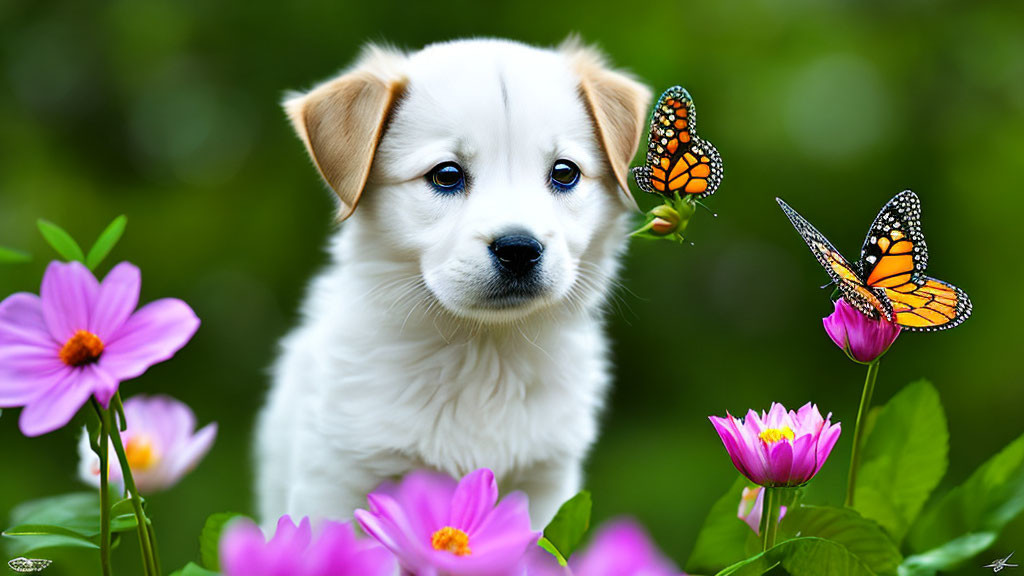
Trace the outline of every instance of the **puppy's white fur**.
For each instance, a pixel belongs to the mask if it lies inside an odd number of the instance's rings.
[[[498,40],[470,40],[433,45],[410,55],[371,47],[343,79],[363,75],[364,88],[332,88],[330,82],[286,104],[325,179],[341,197],[343,216],[359,206],[331,243],[332,262],[311,285],[300,326],[284,339],[269,401],[259,420],[257,444],[259,509],[266,523],[285,513],[347,519],[377,484],[417,468],[433,468],[457,477],[482,466],[493,470],[503,491],[526,490],[535,526],[546,524],[562,502],[580,488],[582,463],[597,434],[597,419],[609,380],[608,350],[602,328],[602,307],[624,245],[628,201],[622,179],[643,127],[648,90],[609,68],[592,51],[574,44],[550,51]],[[538,296],[513,303],[494,300],[495,268],[488,246],[497,236],[522,230],[543,243]],[[468,188],[461,194],[438,195],[424,177],[436,164],[456,160],[468,174]],[[346,155],[366,144],[357,136],[324,134],[323,125],[379,124],[379,145],[353,154],[368,154],[365,178]],[[555,192],[548,180],[553,162],[566,158],[578,164],[583,177],[571,192]],[[366,96],[386,99],[385,110],[346,103]],[[387,95],[372,95],[382,85]]]

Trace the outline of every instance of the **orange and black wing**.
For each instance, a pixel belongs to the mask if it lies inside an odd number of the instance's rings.
[[[959,325],[971,315],[972,307],[970,299],[962,289],[945,282],[923,275],[916,279],[895,287],[885,289],[888,298],[892,304],[896,323],[905,329],[915,331],[935,331],[948,329]]]
[[[795,228],[810,248],[815,257],[828,273],[839,289],[845,299],[860,312],[871,318],[884,317],[888,320],[892,320],[893,308],[881,288],[873,288],[864,283],[855,267],[847,261],[837,249],[811,224],[783,201],[777,197],[777,201]]]
[[[925,273],[928,255],[920,223],[921,210],[919,197],[909,189],[898,194],[886,203],[873,222],[862,247],[859,265],[861,277],[865,283],[873,287],[890,288],[902,285]]]
[[[971,314],[972,306],[966,293],[951,284],[926,276],[928,253],[921,227],[921,207],[919,198],[912,191],[906,190],[897,195],[886,204],[873,222],[863,246],[859,266],[861,279],[872,289],[883,289],[894,310],[896,323],[909,330],[931,331],[951,328],[963,322]]]
[[[689,93],[680,86],[673,86],[662,94],[652,116],[645,165],[633,169],[634,178],[642,190],[672,198],[677,192],[682,198],[691,195],[699,199],[712,195],[720,184],[723,175],[722,160],[717,150],[713,145],[697,136],[695,107]]]

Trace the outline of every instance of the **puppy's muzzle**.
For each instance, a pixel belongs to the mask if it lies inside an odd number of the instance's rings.
[[[515,279],[526,279],[533,273],[537,265],[541,261],[544,248],[542,244],[532,236],[527,234],[517,233],[498,237],[489,247],[495,266],[503,276]]]

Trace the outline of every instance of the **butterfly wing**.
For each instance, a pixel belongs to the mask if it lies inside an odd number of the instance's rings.
[[[827,271],[840,290],[844,298],[859,311],[872,318],[878,318],[880,314],[887,319],[892,320],[893,308],[881,289],[874,289],[863,282],[856,268],[846,260],[838,250],[810,223],[782,200],[777,198],[778,203],[819,262]]]
[[[861,279],[870,287],[884,289],[886,296],[893,306],[897,324],[909,330],[928,331],[947,329],[960,324],[971,314],[972,306],[966,293],[953,285],[924,275],[927,265],[928,253],[920,223],[921,207],[919,198],[912,191],[906,190],[897,195],[886,204],[875,219],[864,242],[859,263]]]
[[[861,276],[865,283],[874,287],[891,288],[917,279],[924,274],[927,265],[928,253],[920,225],[921,209],[920,200],[914,192],[906,190],[892,198],[882,209],[873,222],[862,247],[859,265]]]
[[[893,305],[895,320],[902,328],[914,331],[933,331],[949,329],[960,324],[970,316],[972,311],[972,304],[966,293],[959,288],[943,281],[922,275],[917,279],[895,287],[885,289],[886,295]]]
[[[687,91],[679,86],[673,86],[662,94],[653,113],[649,134],[647,155],[645,165],[633,169],[634,178],[642,190],[672,198],[677,192],[680,196],[693,195],[698,199],[712,195],[721,182],[723,172],[721,156],[714,146],[696,135],[696,113],[692,99]]]

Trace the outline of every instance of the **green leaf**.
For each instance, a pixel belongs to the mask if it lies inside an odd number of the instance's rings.
[[[591,497],[589,491],[582,491],[564,503],[562,505],[553,519],[543,531],[543,536],[559,553],[563,559],[568,559],[579,544],[589,527],[592,507]]]
[[[95,492],[81,492],[62,495],[25,502],[15,507],[10,514],[10,520],[13,525],[33,524],[58,526],[87,537],[97,536],[100,532],[99,493]]]
[[[7,248],[0,247],[0,263],[4,264],[11,263],[22,263],[31,261],[31,256],[27,253]]]
[[[212,570],[219,570],[219,545],[221,534],[225,526],[233,520],[243,515],[237,513],[225,512],[210,515],[205,522],[199,538],[201,562],[203,566]]]
[[[823,538],[842,545],[877,575],[895,575],[898,567],[903,559],[896,545],[877,523],[863,517],[854,510],[824,506],[799,506],[788,510],[781,527],[782,534],[786,536],[800,535]]]
[[[100,235],[89,251],[85,261],[86,265],[90,270],[94,270],[106,257],[119,241],[125,230],[127,219],[125,215],[120,215],[113,220]]]
[[[98,492],[83,492],[57,496],[26,502],[16,507],[11,513],[11,521],[14,527],[5,530],[3,534],[11,540],[10,547],[20,555],[44,548],[63,547],[97,547],[100,533],[100,502]],[[111,515],[111,533],[115,534],[135,530],[136,522],[129,500],[113,503]],[[117,498],[116,491],[112,490],[113,499]]]
[[[219,576],[218,572],[208,570],[192,562],[171,574],[171,576]]]
[[[45,548],[64,547],[77,547],[98,549],[99,545],[91,539],[76,532],[60,526],[37,524],[22,524],[3,531],[2,536],[19,540],[15,545],[21,554]]]
[[[37,220],[37,225],[45,240],[56,250],[59,255],[67,261],[74,261],[85,262],[85,256],[82,250],[75,240],[65,231],[55,224],[43,219]]]
[[[778,544],[769,550],[737,563],[717,573],[717,576],[759,576],[780,565],[792,576],[820,576],[824,574],[831,576],[876,576],[873,572],[844,546],[832,541],[815,537],[798,537]]]
[[[900,576],[934,576],[938,570],[945,570],[975,556],[993,544],[997,538],[997,534],[989,532],[967,534],[931,550],[915,555],[906,558],[900,567],[899,572]]]
[[[941,548],[965,535],[998,534],[1004,526],[1024,511],[1024,436],[1021,436],[981,466],[961,485],[950,491],[935,505],[925,512],[910,533],[909,542],[911,549],[918,553]],[[972,556],[963,556],[973,549],[966,546],[956,563]],[[953,558],[953,554],[947,549],[945,556]],[[980,551],[984,548],[973,551],[972,555]],[[983,541],[979,535],[977,542]]]
[[[111,533],[115,534],[123,532],[134,531],[137,526],[137,520],[135,515],[133,506],[130,499],[126,498],[114,503],[111,507],[111,517],[110,519]]]
[[[748,556],[746,551],[749,539],[758,540],[755,532],[742,520],[737,516],[743,488],[750,484],[741,475],[724,494],[714,503],[706,517],[686,566],[687,573],[713,573]]]
[[[909,384],[898,393],[878,412],[864,443],[853,507],[865,517],[875,520],[890,534],[897,544],[901,542],[925,503],[944,475],[948,466],[948,432],[946,418],[936,389],[926,379]]]
[[[560,566],[567,566],[567,561],[558,550],[547,538],[541,537],[537,544],[556,558]]]

